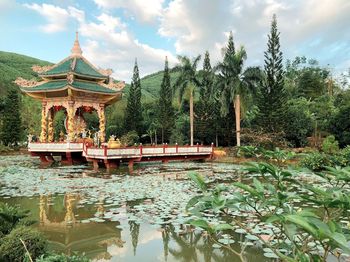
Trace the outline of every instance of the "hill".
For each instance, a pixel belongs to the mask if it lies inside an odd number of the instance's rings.
[[[34,73],[31,68],[34,65],[38,65],[42,66],[46,65],[50,65],[52,63],[45,61],[41,60],[27,56],[14,53],[0,51],[0,96],[4,95],[9,88],[17,87],[13,82],[17,77],[22,77],[27,79],[31,79],[36,77],[35,71]]]

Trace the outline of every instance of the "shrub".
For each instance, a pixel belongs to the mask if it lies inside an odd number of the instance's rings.
[[[333,154],[338,152],[339,150],[339,146],[338,142],[333,135],[330,135],[325,138],[322,144],[322,148],[323,152],[330,154]]]
[[[135,132],[137,131],[131,131],[129,132],[125,135],[122,136],[120,140],[121,140],[121,143],[125,146],[132,146],[136,143],[138,143],[139,139],[139,137],[137,133]]]
[[[342,106],[339,108],[339,112],[334,115],[331,119],[329,128],[331,133],[335,135],[336,139],[339,141],[339,145],[342,147],[346,146],[346,145],[350,144],[350,132],[349,128],[350,124],[350,120],[349,116],[350,112],[350,105],[345,105],[347,106]]]
[[[319,171],[323,169],[324,169],[325,166],[329,166],[330,165],[330,161],[328,159],[327,155],[322,153],[315,152],[306,156],[306,157],[302,159],[300,165],[314,171]]]
[[[349,163],[350,161],[350,147],[349,145],[347,146],[340,151],[340,153]]]
[[[334,167],[338,166],[340,167],[344,167],[348,165],[349,164],[349,160],[345,158],[343,154],[331,154],[333,155],[328,155],[329,166]]]
[[[38,262],[88,262],[91,260],[89,259],[83,255],[76,255],[68,256],[64,254],[50,254],[46,255],[43,255],[35,261]]]
[[[14,229],[9,234],[2,238],[0,248],[0,261],[9,262],[22,262],[27,256],[26,251],[20,239],[24,242],[29,253],[32,259],[34,260],[46,252],[47,250],[48,243],[41,233],[35,230],[28,227],[21,226]]]
[[[27,217],[29,212],[21,210],[18,206],[11,206],[6,203],[7,204],[1,203],[0,204],[0,233],[4,235],[9,234],[18,224],[22,222],[23,224],[23,220]]]

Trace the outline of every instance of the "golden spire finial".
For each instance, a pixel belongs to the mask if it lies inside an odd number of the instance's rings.
[[[80,47],[78,36],[78,32],[76,32],[76,38],[72,49],[71,50],[71,55],[74,56],[80,56],[82,55],[82,51]]]

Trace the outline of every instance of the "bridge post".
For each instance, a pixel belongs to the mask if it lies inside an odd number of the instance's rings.
[[[212,141],[211,146],[211,155],[210,159],[213,159],[214,157],[214,144]]]
[[[134,160],[129,160],[128,165],[130,175],[131,174],[133,173]]]
[[[93,159],[93,168],[96,172],[99,168],[98,161],[97,159]]]
[[[43,164],[48,163],[48,161],[45,155],[41,154],[40,153],[40,157],[39,155],[41,163]]]
[[[196,144],[197,148],[197,154],[199,151],[199,143]]]
[[[71,152],[65,152],[65,155],[62,155],[61,162],[68,165],[72,165],[73,164],[72,155],[71,157]]]
[[[104,151],[104,155],[106,158],[107,154],[107,146],[104,145],[103,147]]]
[[[176,153],[178,153],[178,143],[174,144],[176,145]]]

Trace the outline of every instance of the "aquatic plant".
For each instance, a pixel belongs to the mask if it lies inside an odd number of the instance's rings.
[[[245,249],[248,243],[252,245],[259,243],[264,246],[264,256],[272,258],[279,258],[285,261],[326,261],[330,254],[338,258],[343,254],[350,254],[350,249],[347,243],[350,239],[349,230],[341,219],[350,207],[348,180],[343,178],[347,170],[335,170],[331,169],[323,176],[330,176],[342,182],[342,188],[334,187],[332,183],[327,183],[320,186],[303,180],[298,171],[290,169],[287,170],[268,163],[251,163],[245,169],[246,173],[254,175],[252,182],[248,184],[237,182],[230,186],[216,185],[211,187],[197,174],[190,174],[190,178],[198,185],[202,192],[189,201],[187,209],[198,218],[192,219],[188,223],[206,230],[215,242],[239,257],[241,261],[245,261]],[[230,238],[219,241],[225,233],[233,230],[237,233],[245,235],[245,241],[241,243],[241,251],[239,252],[230,246]],[[206,215],[209,211],[220,217],[226,217],[226,220],[213,225]],[[302,203],[312,203],[316,208],[305,208]],[[296,193],[298,187],[300,194]]]

